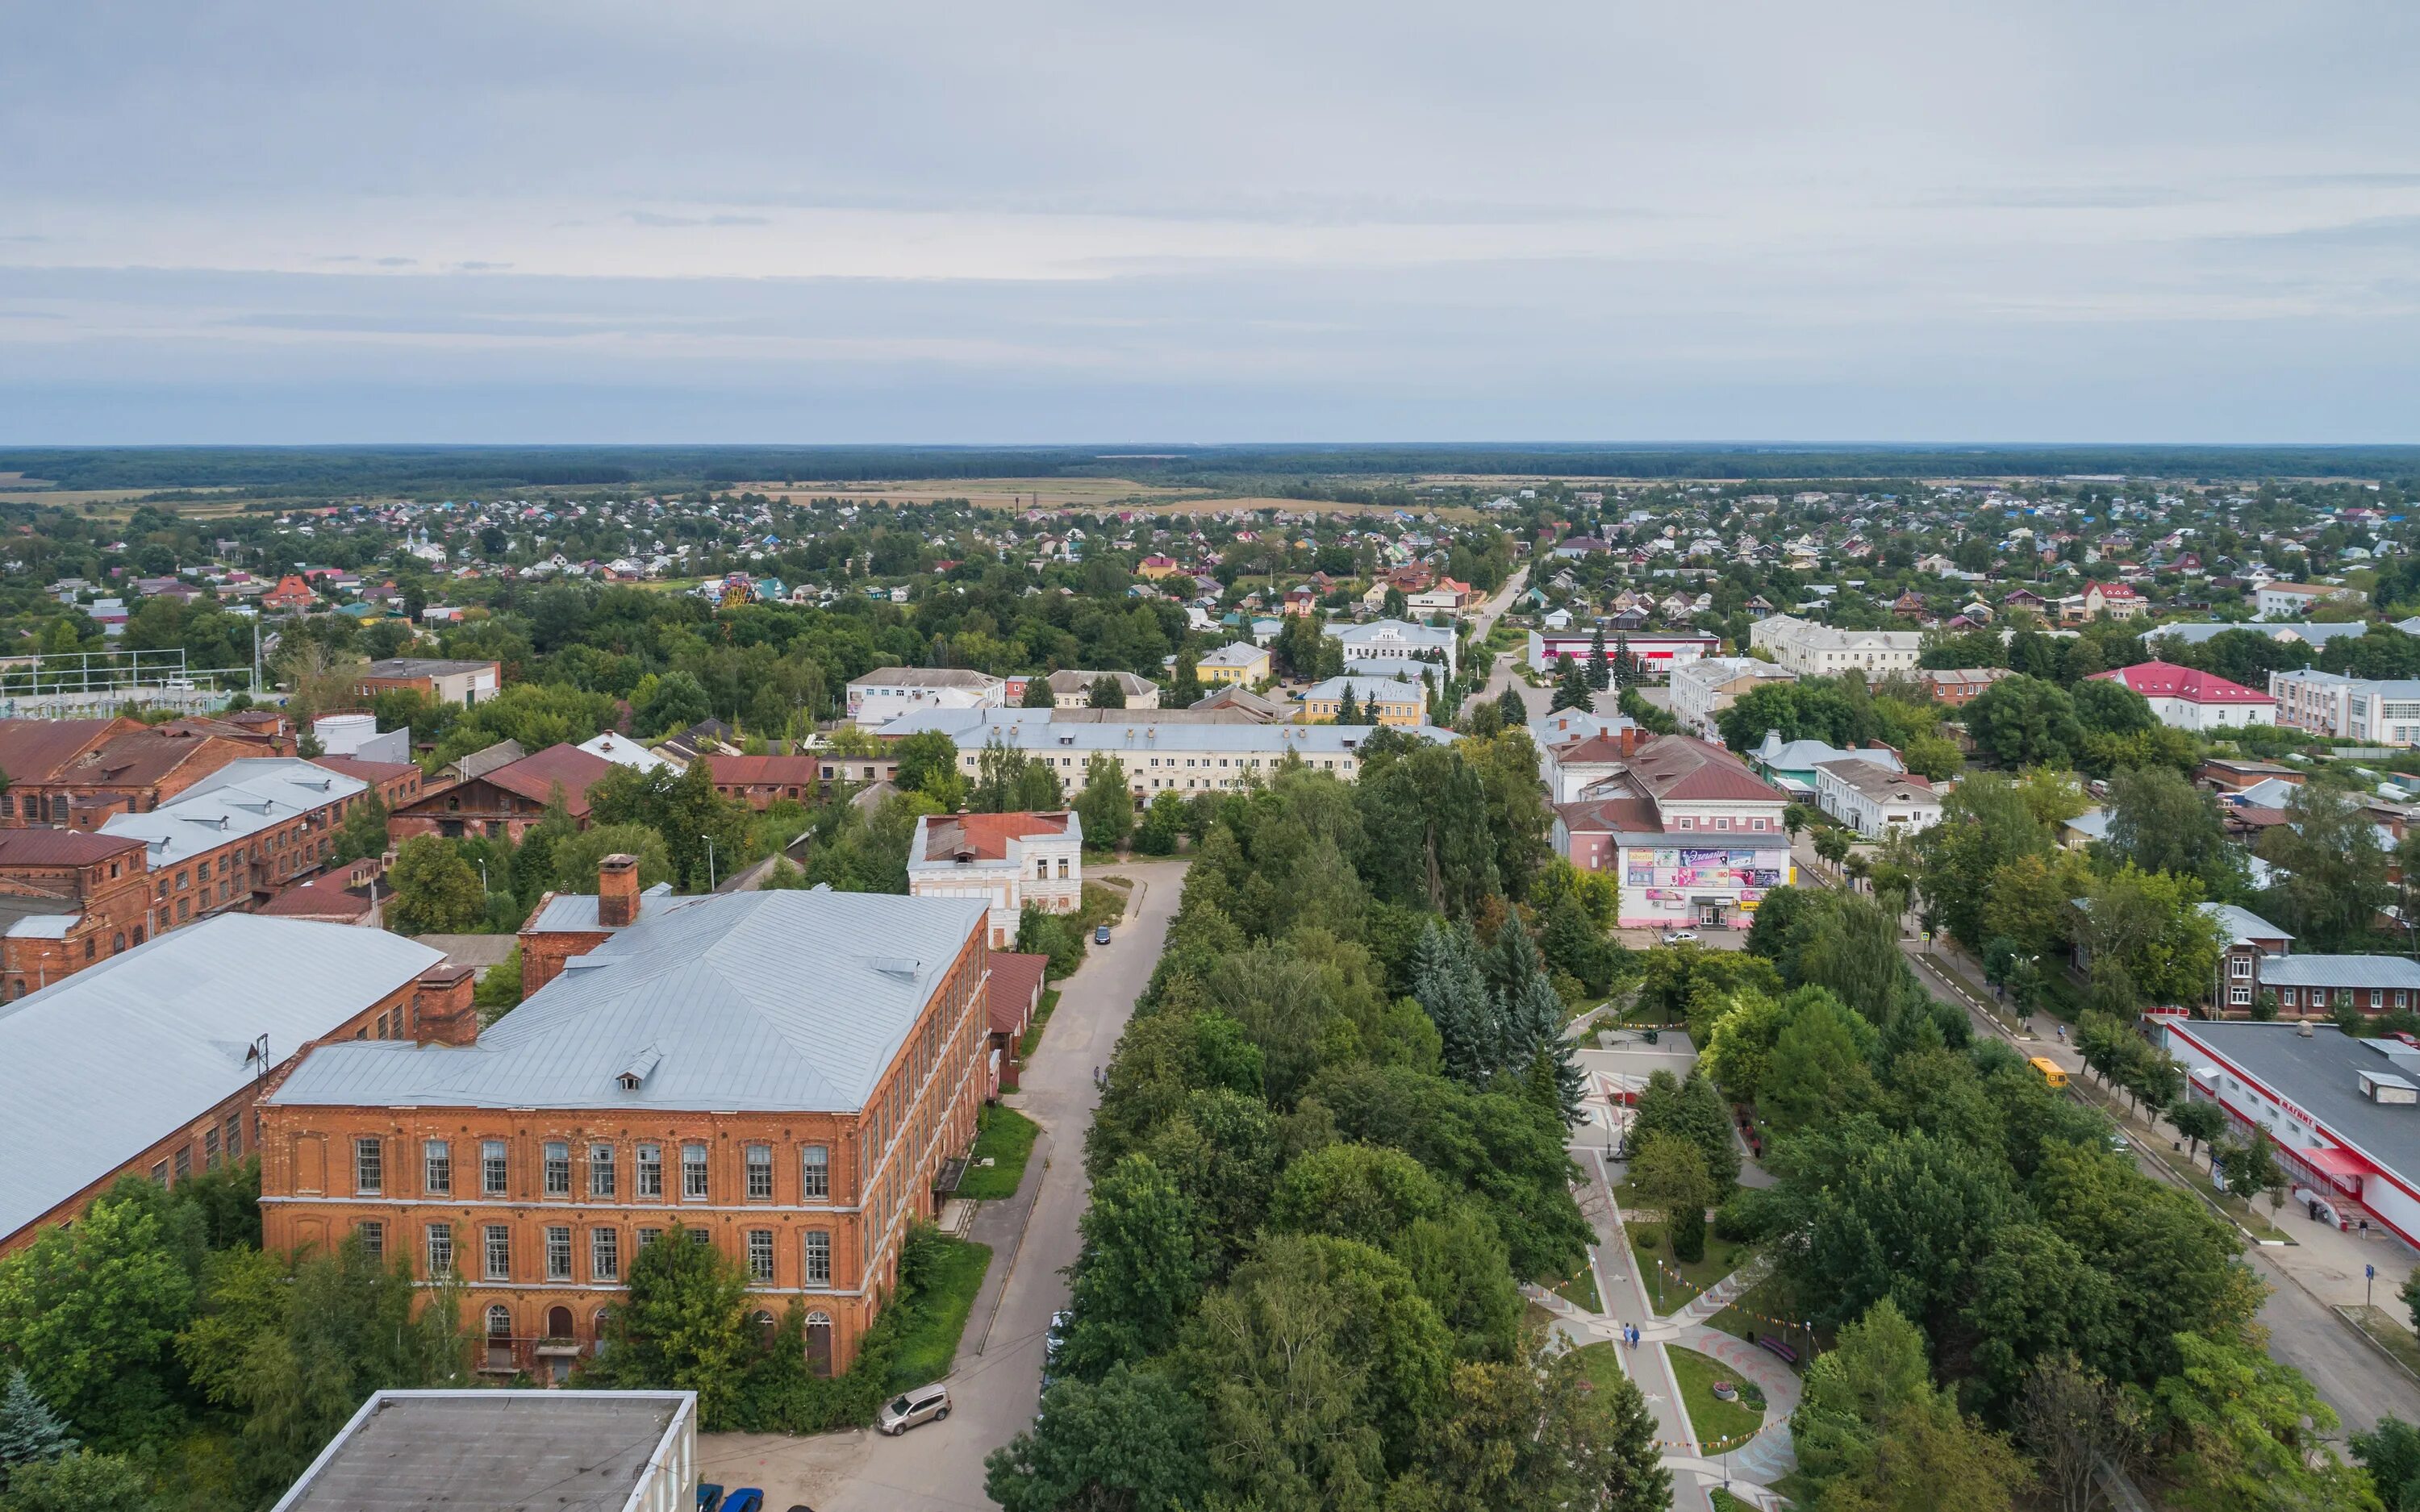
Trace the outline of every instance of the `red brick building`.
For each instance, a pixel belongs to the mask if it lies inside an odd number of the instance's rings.
[[[125,1174],[147,1175],[168,1185],[244,1157],[258,1146],[254,1103],[287,1074],[308,1045],[334,1040],[470,1034],[476,1022],[468,968],[445,966],[442,953],[398,936],[308,922],[226,916],[129,949],[17,1001],[0,1018],[0,1064],[8,1067],[8,1095],[0,1098],[0,1140],[11,1153],[0,1165],[0,1254],[32,1241],[40,1227],[73,1219],[90,1200]],[[262,990],[271,971],[277,991]]]
[[[379,793],[380,799],[390,810],[412,801],[436,788],[415,764],[367,761],[347,756],[322,756],[311,758],[315,764],[359,780]]]
[[[274,588],[262,594],[260,604],[264,609],[272,612],[305,612],[318,601],[317,594],[302,577],[289,574],[281,578]]]
[[[155,935],[215,913],[253,910],[296,882],[316,873],[333,858],[335,829],[368,791],[362,781],[294,757],[232,762],[156,811],[116,814],[102,826],[101,834],[146,841],[152,902],[151,931]]]
[[[422,1286],[458,1279],[470,1323],[488,1338],[489,1368],[560,1379],[596,1342],[639,1250],[685,1227],[739,1265],[766,1325],[795,1301],[805,1310],[809,1364],[819,1372],[844,1370],[894,1286],[907,1227],[934,1213],[939,1173],[971,1144],[990,1043],[983,907],[976,902],[799,890],[636,898],[634,862],[617,857],[597,899],[549,901],[604,936],[470,1046],[427,1041],[412,1048],[336,1043],[318,1046],[261,1105],[262,1209],[269,1248],[327,1244],[358,1231],[383,1255],[406,1259]]]
[[[0,720],[0,769],[9,776],[8,789],[0,795],[0,826],[43,825],[88,830],[97,828],[114,814],[149,812],[228,763],[262,755],[262,748],[251,739],[211,733],[190,720],[156,728],[124,717],[90,720]]]
[[[144,943],[148,936],[150,890],[144,841],[132,837],[111,837],[46,829],[0,830],[0,997],[14,1001],[89,965]]]
[[[525,831],[543,818],[552,795],[559,790],[578,828],[588,827],[588,788],[615,769],[613,764],[564,742],[395,808],[390,816],[390,835],[397,843],[417,834],[434,834],[448,838],[474,837],[507,838],[518,844]]]
[[[703,755],[697,759],[706,762],[716,793],[724,798],[743,802],[760,811],[783,799],[804,803],[814,803],[819,791],[823,762],[809,755],[764,756]]]

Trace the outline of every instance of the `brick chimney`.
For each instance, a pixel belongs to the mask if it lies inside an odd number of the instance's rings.
[[[625,927],[636,922],[640,909],[640,890],[637,856],[628,854],[616,853],[603,857],[600,863],[597,918],[600,925],[610,928]]]
[[[481,1025],[473,1001],[474,974],[471,966],[442,963],[421,975],[413,990],[413,1036],[416,1042],[467,1045],[474,1042]]]

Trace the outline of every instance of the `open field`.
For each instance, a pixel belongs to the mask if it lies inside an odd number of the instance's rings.
[[[1014,511],[1032,508],[1062,508],[1080,511],[1127,509],[1179,514],[1215,514],[1226,511],[1271,509],[1344,515],[1392,512],[1388,506],[1249,495],[1220,495],[1209,490],[1141,484],[1128,479],[1000,478],[920,480],[799,486],[770,481],[725,485],[734,492],[755,492],[802,504],[829,497],[866,504],[916,504],[960,498],[976,507]],[[1437,510],[1442,517],[1476,521],[1480,512],[1456,508]]]

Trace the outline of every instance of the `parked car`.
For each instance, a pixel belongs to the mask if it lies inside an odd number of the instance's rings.
[[[944,1420],[950,1412],[950,1400],[945,1384],[937,1382],[911,1390],[893,1398],[879,1412],[876,1425],[879,1431],[893,1437],[925,1422]]]
[[[752,1488],[743,1488],[729,1493],[722,1504],[721,1512],[764,1512],[764,1494],[761,1489]]]
[[[724,1489],[721,1485],[713,1483],[700,1483],[696,1489],[696,1512],[719,1512],[723,1501]]]
[[[1111,933],[1109,927],[1106,924],[1098,925],[1094,933],[1094,943],[1105,946],[1110,943]]]
[[[1051,1314],[1046,1335],[1046,1371],[1056,1365],[1064,1350],[1072,1327],[1073,1316],[1071,1311],[1060,1310]]]
[[[1700,937],[1695,930],[1667,930],[1662,936],[1662,942],[1667,945],[1687,942],[1697,942]]]

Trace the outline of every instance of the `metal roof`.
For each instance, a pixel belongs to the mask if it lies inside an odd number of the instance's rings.
[[[457,1512],[513,1512],[539,1506],[561,1512],[622,1512],[651,1477],[680,1474],[689,1458],[677,1447],[695,1417],[694,1393],[473,1389],[444,1391],[380,1391],[365,1403],[278,1503],[272,1512],[399,1512],[442,1507]]]
[[[257,1037],[268,1036],[272,1066],[443,961],[443,953],[397,935],[344,925],[227,914],[178,929],[0,1008],[0,1147],[11,1154],[0,1166],[0,1236],[15,1231],[240,1090],[252,1076],[244,1053]]]
[[[1186,722],[1163,725],[1151,711],[1084,711],[1096,715],[1125,714],[1122,719],[1068,720],[1052,717],[1053,711],[1012,709],[912,710],[882,727],[885,737],[939,729],[950,734],[962,752],[980,750],[994,738],[1008,748],[1025,751],[1146,755],[1158,750],[1279,755],[1287,749],[1325,756],[1349,753],[1375,732],[1368,726]],[[1443,742],[1461,738],[1453,732],[1425,725],[1400,728],[1400,732]]]
[[[233,761],[197,781],[175,798],[147,813],[116,813],[100,827],[101,835],[135,837],[147,842],[149,867],[156,872],[367,791],[368,783],[299,758],[256,758]]]
[[[1233,642],[1200,657],[1197,667],[1235,668],[1249,667],[1268,657],[1268,653],[1265,649],[1242,642]]]
[[[2397,955],[2290,955],[2263,961],[2260,967],[2260,980],[2263,987],[2341,987],[2362,989],[2420,989],[2420,963]]]
[[[988,916],[985,901],[834,892],[823,888],[712,895],[679,900],[613,934],[466,1047],[356,1041],[318,1047],[267,1101],[277,1105],[349,1104],[560,1108],[632,1106],[702,1110],[853,1111],[862,1106],[948,968]],[[637,1054],[653,1046],[663,1058],[636,1089],[624,1089],[615,1079]]]
[[[388,658],[372,662],[362,675],[375,679],[402,679],[458,675],[494,669],[497,663],[486,660],[427,658]]]
[[[2247,943],[2266,939],[2294,939],[2293,935],[2248,910],[2237,905],[2205,901],[2197,905],[2200,911],[2216,921],[2228,943]]]
[[[1303,700],[1341,700],[1349,686],[1356,700],[1364,702],[1373,700],[1391,702],[1425,701],[1427,688],[1417,677],[1394,678],[1376,676],[1341,676],[1330,678],[1304,689],[1299,696]]]
[[[615,931],[628,927],[605,924],[597,918],[597,895],[560,893],[550,897],[542,907],[522,925],[521,933],[542,933]],[[670,883],[659,883],[642,892],[642,915],[651,900],[673,900],[675,895]]]
[[[2410,1182],[2420,1179],[2420,1110],[2408,1105],[2380,1104],[2361,1096],[2356,1072],[2392,1073],[2397,1066],[2380,1046],[2401,1043],[2350,1038],[2333,1026],[2314,1025],[2306,1039],[2297,1025],[2192,1020],[2173,1023],[2170,1027],[2199,1041],[2275,1094],[2281,1095],[2319,1120],[2329,1134]],[[2298,1144],[2292,1151],[2308,1159],[2310,1149]]]

